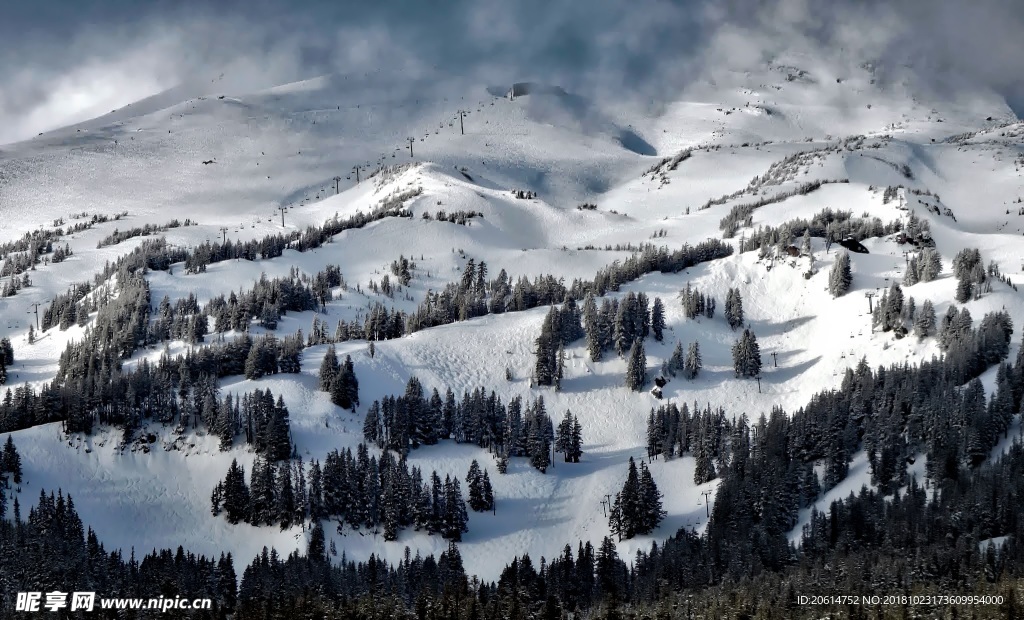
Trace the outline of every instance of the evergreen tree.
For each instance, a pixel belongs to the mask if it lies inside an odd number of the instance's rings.
[[[248,522],[254,525],[272,525],[276,519],[276,483],[274,473],[274,469],[270,460],[257,456],[253,464],[249,488]]]
[[[639,489],[641,511],[638,517],[637,533],[648,534],[658,526],[667,513],[663,508],[662,499],[663,495],[658,489],[646,464],[641,461]]]
[[[930,299],[926,299],[923,303],[914,322],[914,333],[922,340],[933,333],[935,328],[936,318],[934,307]]]
[[[731,329],[735,330],[743,325],[744,319],[744,314],[741,295],[739,290],[735,288],[729,288],[727,294],[724,311],[726,319]]]
[[[644,516],[643,500],[641,493],[639,476],[635,461],[630,457],[628,465],[627,477],[622,489],[615,497],[612,507],[609,513],[609,524],[613,534],[617,536],[619,540],[630,539],[639,533]]]
[[[965,303],[970,300],[974,294],[974,285],[969,278],[963,278],[958,280],[955,295],[955,300],[959,303]]]
[[[616,311],[612,327],[614,345],[616,353],[621,357],[627,353],[629,347],[633,340],[631,334],[633,323],[630,308],[629,298],[627,294],[620,302]]]
[[[571,411],[567,410],[565,416],[558,426],[556,437],[555,450],[562,453],[564,457],[564,461],[568,463],[578,463],[582,453],[582,431],[581,426],[577,417],[573,415]]]
[[[529,443],[529,450],[531,466],[538,470],[542,473],[546,473],[546,469],[551,463],[550,459],[551,443],[545,431],[545,425],[542,418],[547,418],[546,414],[542,416],[538,416],[530,426]]]
[[[734,345],[732,350],[734,365],[734,369],[737,377],[755,377],[759,375],[762,366],[762,362],[758,343],[755,336],[751,330],[745,329],[739,340]]]
[[[12,474],[12,481],[16,484],[21,484],[23,473],[21,459],[14,443],[11,435],[8,436],[4,446],[2,456],[0,456],[0,476],[7,473]]]
[[[882,327],[883,331],[889,331],[901,327],[903,318],[904,306],[904,298],[902,289],[897,283],[893,283],[884,298],[884,306],[881,311],[882,317]]]
[[[678,373],[683,372],[685,367],[685,361],[681,342],[677,341],[672,354],[667,364],[667,369],[670,375],[674,376]]]
[[[324,503],[324,494],[322,470],[318,461],[314,460],[310,467],[308,499],[308,510],[310,518],[316,523],[321,519],[325,518],[326,514]]]
[[[249,512],[249,489],[245,481],[245,473],[243,468],[238,465],[237,460],[233,459],[223,483],[223,509],[229,523],[236,524],[247,519]]]
[[[488,509],[483,486],[483,476],[478,462],[474,459],[471,463],[466,479],[469,496],[469,506],[473,511],[480,512]]]
[[[333,344],[328,346],[319,370],[319,390],[325,392],[330,392],[332,383],[340,371],[340,364]]]
[[[10,341],[7,337],[0,338],[0,365],[8,367],[14,364],[15,360],[13,347]]]
[[[660,296],[654,299],[651,315],[651,331],[655,340],[659,342],[663,341],[663,333],[665,326],[664,306]]]
[[[702,367],[702,360],[699,348],[699,343],[695,341],[689,345],[683,367],[683,371],[684,377],[691,380],[697,377]]]
[[[276,489],[276,520],[280,525],[280,529],[284,530],[291,526],[292,520],[296,509],[295,504],[295,494],[292,481],[290,462],[285,461],[281,461],[277,466],[275,485]]]
[[[933,280],[942,272],[942,263],[940,254],[933,248],[927,247],[922,250],[918,259],[918,275],[917,279],[922,282],[928,282]]]
[[[625,384],[627,388],[634,391],[638,391],[642,390],[647,380],[646,373],[646,357],[643,345],[641,340],[636,339],[630,349],[627,359],[627,364],[625,378]]]
[[[561,387],[561,382],[564,375],[564,362],[565,358],[564,345],[559,343],[556,353],[556,361],[554,379],[554,386],[556,391],[560,391]]]
[[[223,482],[219,481],[215,486],[211,494],[211,513],[214,517],[219,516],[222,510],[223,496]],[[2,492],[2,487],[0,487],[0,492]]]
[[[495,503],[493,491],[488,472],[484,469],[482,480],[482,489],[484,505],[483,511],[489,510],[493,511],[495,507]]]
[[[600,361],[603,355],[604,346],[602,336],[602,329],[595,299],[593,293],[588,291],[584,303],[582,312],[583,316],[583,322],[586,335],[587,350],[591,360],[595,362]]]
[[[468,532],[468,516],[465,503],[462,497],[460,484],[458,478],[452,479],[446,475],[444,486],[444,500],[442,523],[442,536],[456,542],[461,541],[463,533]]]
[[[347,375],[347,381],[348,399],[352,404],[353,412],[359,404],[359,383],[354,370],[354,364],[350,355],[346,355],[345,361],[342,367],[342,373]]]
[[[332,380],[330,388],[331,401],[336,405],[344,409],[355,411],[358,404],[358,382],[354,370],[354,365],[350,356],[346,356],[345,362],[339,369],[337,374]]]
[[[536,353],[536,360],[534,374],[537,384],[543,386],[550,386],[555,384],[558,370],[558,349],[559,343],[555,332],[556,312],[555,308],[551,307],[542,324],[541,333],[535,341]]]
[[[846,294],[850,289],[852,282],[852,273],[850,257],[846,251],[837,256],[829,275],[829,291],[835,298]]]

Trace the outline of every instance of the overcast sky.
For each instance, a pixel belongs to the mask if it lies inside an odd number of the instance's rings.
[[[550,79],[576,91],[610,89],[667,99],[690,79],[719,63],[765,60],[789,44],[809,45],[900,66],[910,63],[935,88],[958,88],[968,84],[996,88],[1015,103],[1023,101],[1021,60],[1024,56],[1024,3],[1017,0],[846,0],[534,0],[382,0],[378,2],[257,0],[9,0],[0,11],[0,144],[101,114],[193,78],[227,73],[238,89],[255,88],[325,73],[386,67],[467,77],[500,84],[515,80]]]

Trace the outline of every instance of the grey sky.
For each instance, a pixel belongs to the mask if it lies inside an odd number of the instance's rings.
[[[1024,4],[1016,0],[905,0],[901,2],[798,0],[385,0],[379,2],[255,0],[161,0],[10,0],[0,11],[0,144],[94,116],[192,78],[227,72],[239,87],[255,88],[333,71],[396,67],[499,83],[524,79],[549,79],[574,90],[613,90],[667,99],[693,76],[730,60],[767,58],[787,45],[802,42],[900,66],[912,62],[919,75],[936,89],[984,85],[1001,91],[1014,105],[1024,101],[1019,60],[1024,57]]]

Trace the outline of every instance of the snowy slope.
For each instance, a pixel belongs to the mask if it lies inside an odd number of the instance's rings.
[[[152,302],[195,294],[200,301],[251,287],[253,280],[339,264],[349,287],[325,310],[328,323],[360,317],[373,300],[411,311],[426,293],[457,279],[469,258],[486,261],[491,275],[586,278],[630,252],[604,247],[648,242],[673,248],[722,235],[718,221],[734,207],[816,180],[848,180],[762,207],[753,212],[753,228],[811,216],[825,207],[905,222],[911,209],[929,222],[947,270],[939,280],[906,288],[918,303],[931,298],[940,316],[954,297],[948,262],[961,247],[977,247],[1016,283],[1024,279],[1021,199],[1024,195],[1022,131],[1004,102],[985,94],[924,102],[904,84],[875,84],[869,69],[834,69],[802,56],[698,81],[663,106],[587,99],[555,88],[508,99],[506,86],[452,83],[395,74],[331,75],[257,92],[224,92],[217,83],[182,86],[94,120],[0,148],[0,243],[74,214],[130,214],[66,238],[75,255],[31,272],[32,286],[0,302],[0,333],[11,337],[16,349],[15,382],[51,380],[59,354],[82,330],[51,330],[33,345],[26,343],[30,304],[46,302],[141,243],[142,237],[99,249],[96,243],[115,229],[189,218],[200,225],[167,231],[167,242],[186,246],[220,238],[253,239],[369,210],[393,193],[420,187],[422,193],[408,202],[413,219],[389,218],[340,235],[318,250],[261,261],[216,263],[203,274],[151,272]],[[289,404],[294,440],[305,461],[360,443],[364,405],[402,390],[410,375],[439,390],[494,389],[502,398],[543,395],[555,422],[570,408],[584,424],[585,455],[580,465],[557,464],[544,475],[515,460],[506,476],[496,475],[491,457],[479,448],[447,442],[411,452],[410,463],[463,478],[473,458],[492,471],[497,514],[472,514],[462,551],[468,571],[494,578],[512,552],[550,557],[578,539],[597,541],[609,532],[599,501],[622,486],[627,458],[644,454],[646,414],[662,400],[623,388],[623,360],[592,363],[581,341],[571,347],[562,392],[530,388],[532,349],[545,309],[473,319],[378,344],[371,359],[362,340],[337,346],[355,360],[363,408],[354,415],[339,410],[315,386],[324,346],[305,349],[301,375],[222,381],[223,393],[269,387]],[[817,391],[838,385],[844,370],[865,356],[872,365],[919,360],[939,353],[934,342],[872,334],[865,296],[903,278],[903,248],[892,238],[865,241],[871,254],[853,255],[854,291],[836,300],[826,292],[828,273],[837,252],[814,240],[814,276],[806,280],[807,256],[770,262],[749,251],[671,275],[651,274],[622,288],[665,300],[669,329],[664,343],[648,342],[648,367],[654,372],[678,342],[700,341],[706,369],[696,381],[670,381],[664,397],[676,402],[709,404],[755,418],[777,404],[794,411]],[[246,560],[267,544],[284,551],[305,547],[303,530],[229,525],[209,512],[209,493],[234,457],[250,469],[253,455],[240,448],[221,454],[212,438],[189,434],[175,445],[170,429],[152,429],[160,438],[148,453],[118,451],[117,431],[70,439],[51,424],[14,433],[26,468],[25,497],[56,487],[71,491],[83,518],[109,546],[140,550],[181,544],[203,554],[227,550]],[[734,378],[729,350],[736,336],[721,318],[685,320],[678,294],[688,283],[723,300],[728,287],[738,287],[766,360],[762,385]],[[707,517],[701,491],[716,485],[695,486],[690,457],[650,464],[669,515],[655,534],[619,544],[622,558],[681,527],[701,528]],[[327,528],[341,550],[358,559],[375,552],[397,560],[407,545],[426,553],[444,549],[443,539],[405,531],[396,543]],[[418,262],[407,300],[367,292],[400,254]],[[991,294],[966,304],[975,318],[1005,306],[1017,325],[1024,325],[1024,304],[1018,292],[998,283]],[[822,506],[866,482],[863,454],[851,466],[851,478],[819,500]],[[421,218],[440,210],[482,212],[465,227]],[[883,204],[881,188],[897,184],[934,193]],[[769,183],[756,181],[777,163],[810,152],[792,172]],[[277,332],[308,331],[313,312],[285,316]],[[672,170],[644,173],[683,149],[694,150]],[[367,179],[379,165],[412,164]],[[538,192],[534,200],[514,197],[519,189]],[[155,360],[162,349],[137,353]]]

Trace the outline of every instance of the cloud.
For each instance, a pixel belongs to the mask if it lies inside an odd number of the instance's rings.
[[[6,10],[0,33],[0,143],[23,138],[121,106],[187,80],[225,74],[238,91],[333,72],[354,72],[384,68],[422,75],[430,73],[488,83],[543,79],[586,93],[617,92],[648,98],[670,98],[695,77],[762,62],[795,47],[851,64],[870,60],[896,68],[909,64],[920,81],[938,90],[982,86],[996,89],[1010,99],[1024,100],[1017,64],[1024,53],[1024,7],[1010,0],[907,0],[897,3],[869,0],[836,3],[829,0],[441,0],[391,0],[373,3],[341,1],[227,0],[216,3],[188,0],[171,3],[147,3],[128,0],[17,0]]]

